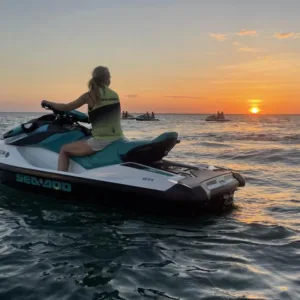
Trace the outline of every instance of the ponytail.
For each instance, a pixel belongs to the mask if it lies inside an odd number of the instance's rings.
[[[107,67],[99,66],[93,70],[92,77],[89,81],[88,84],[90,94],[92,98],[95,102],[100,102],[101,100],[100,88],[105,92],[104,84],[105,85],[109,85],[110,83],[110,73]]]
[[[88,83],[89,91],[90,94],[92,99],[93,99],[95,103],[96,105],[96,103],[101,101],[100,90],[99,92],[99,87],[96,82],[94,78],[91,78]]]

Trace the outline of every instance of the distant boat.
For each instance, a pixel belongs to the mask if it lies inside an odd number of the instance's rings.
[[[137,121],[159,121],[159,119],[155,118],[155,117],[148,114],[144,114],[140,115],[137,117],[136,118]]]
[[[135,117],[127,112],[123,112],[122,115],[121,119],[133,120],[137,119]]]
[[[135,120],[136,118],[134,116],[130,115],[128,116],[122,116],[121,120],[122,119]]]
[[[223,113],[219,114],[218,112],[218,115],[214,115],[208,116],[205,120],[205,121],[218,122],[227,122],[232,120],[228,119],[225,118]]]

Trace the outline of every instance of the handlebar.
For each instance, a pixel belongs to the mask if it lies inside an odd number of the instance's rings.
[[[46,104],[46,100],[42,100],[41,105],[43,108],[50,110],[52,110],[54,114],[58,115],[62,113],[62,112],[59,111],[55,109],[50,105],[47,103]]]
[[[68,120],[68,122],[77,122],[90,123],[88,116],[87,116],[84,114],[76,111],[76,110],[68,112],[62,111],[57,110],[52,107],[46,100],[42,100],[41,105],[44,108],[52,111],[54,115],[55,115],[60,119]],[[80,116],[81,113],[84,116]],[[78,113],[79,115],[79,116],[77,115]]]

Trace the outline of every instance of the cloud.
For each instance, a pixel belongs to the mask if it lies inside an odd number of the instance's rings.
[[[211,33],[210,36],[211,37],[219,41],[223,41],[227,40],[228,36],[236,35],[243,36],[257,36],[258,34],[256,30],[250,30],[244,29],[236,33],[225,33],[227,34],[219,33]]]
[[[238,47],[238,52],[244,52],[253,53],[257,53],[264,52],[264,50],[259,48],[253,48],[245,46],[244,47],[241,43],[237,42],[233,42],[232,44],[234,47]]]
[[[136,94],[129,94],[124,96],[127,98],[136,98],[139,96]]]
[[[173,95],[175,96],[165,96],[163,97],[168,98],[183,99],[205,99],[202,97],[186,96],[177,96]]]
[[[226,34],[212,33],[211,32],[210,36],[215,39],[219,41],[223,41],[227,39],[227,35]]]
[[[263,52],[263,50],[258,48],[242,47],[237,50],[240,52],[256,53]]]
[[[256,30],[250,30],[244,29],[240,31],[237,33],[237,35],[242,36],[256,36],[258,35]]]
[[[284,33],[278,33],[274,35],[275,38],[280,39],[284,39],[289,38],[294,36],[296,34],[293,32],[288,32]],[[296,35],[298,35],[297,33]]]

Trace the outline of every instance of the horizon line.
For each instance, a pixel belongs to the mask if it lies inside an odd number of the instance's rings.
[[[256,116],[263,115],[300,115],[300,113],[260,113],[256,114],[250,113],[227,113],[223,115],[252,115]],[[216,114],[211,112],[207,113],[189,113],[191,112],[183,113],[161,112],[159,113],[154,113],[157,115],[209,115],[213,115]],[[0,113],[43,113],[45,112],[43,111],[0,111]],[[130,114],[145,114],[145,112],[130,112]],[[47,112],[45,113],[46,115],[47,113]]]

